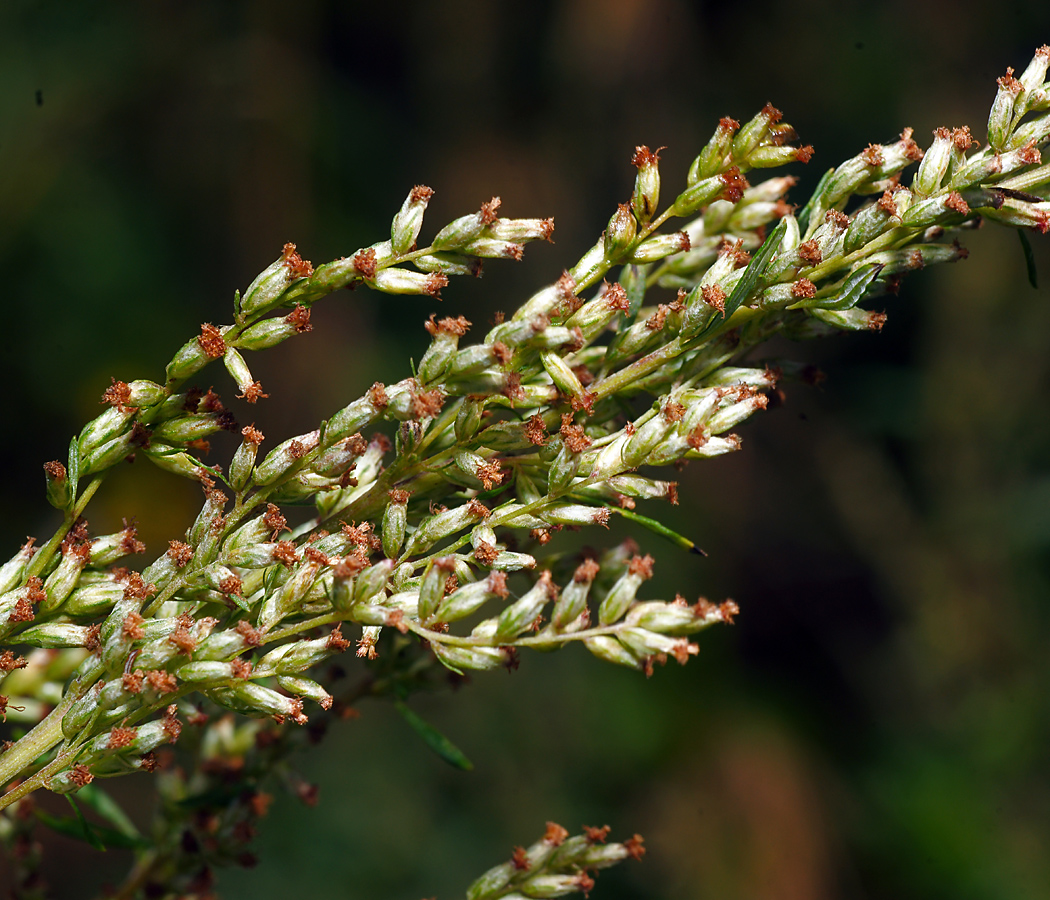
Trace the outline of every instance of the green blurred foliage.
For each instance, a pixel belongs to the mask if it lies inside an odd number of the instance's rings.
[[[812,360],[830,375],[819,389],[788,385],[781,405],[744,428],[745,452],[683,471],[680,508],[652,511],[708,549],[706,561],[634,534],[659,560],[649,597],[733,595],[744,610],[737,627],[703,635],[697,660],[646,680],[575,653],[527,657],[515,675],[481,675],[463,689],[410,701],[474,760],[474,773],[454,771],[432,755],[388,704],[370,703],[297,762],[322,799],[312,810],[281,794],[257,842],[258,869],[223,873],[218,886],[231,896],[452,897],[480,872],[541,833],[544,821],[614,825],[614,835],[646,834],[647,860],[603,874],[597,890],[606,898],[1038,898],[1050,896],[1047,649],[1050,582],[1049,241],[1032,237],[1043,286],[1030,289],[1015,235],[989,228],[972,236],[970,261],[909,278],[881,336],[841,337],[820,346],[775,345],[769,355]],[[818,153],[793,195],[798,203],[826,167],[912,124],[923,143],[934,126],[969,123],[980,136],[996,77],[1050,39],[1050,14],[1044,4],[766,3],[739,6],[671,0],[560,0],[519,7],[476,0],[379,6],[330,1],[94,4],[11,0],[0,9],[0,237],[7,315],[0,366],[4,384],[4,546],[50,532],[39,469],[95,411],[108,378],[159,377],[167,357],[205,321],[226,321],[231,297],[291,239],[316,263],[381,238],[408,188],[422,181],[438,190],[427,217],[431,229],[500,193],[507,214],[555,216],[557,246],[530,248],[524,264],[491,266],[482,281],[450,286],[441,311],[483,323],[558,274],[590,244],[633,181],[628,159],[635,144],[664,145],[663,176],[675,184],[721,114],[744,118],[772,99]],[[316,308],[314,332],[251,361],[272,399],[236,413],[274,440],[307,429],[376,380],[399,380],[425,347],[430,300],[335,296]],[[185,528],[198,506],[196,492],[137,463],[110,480],[88,515],[99,534],[134,516],[154,553]],[[54,838],[47,873],[58,897],[84,897],[84,871],[115,880],[130,860],[114,850],[104,859]],[[131,778],[115,790],[141,821],[149,816],[149,781]],[[596,544],[633,532],[621,530],[581,537]]]

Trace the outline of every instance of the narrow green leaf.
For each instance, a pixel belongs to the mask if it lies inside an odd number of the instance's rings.
[[[786,222],[782,219],[755,253],[725,303],[724,316],[713,319],[706,327],[690,340],[691,345],[700,342],[709,334],[722,326],[737,311],[756,289],[760,278],[768,267],[776,250],[779,246],[787,227]]]
[[[77,793],[77,797],[104,820],[115,827],[118,831],[127,837],[137,840],[142,840],[141,833],[119,805],[100,787],[93,783],[85,786]]]
[[[637,523],[681,548],[706,557],[707,553],[699,547],[692,541],[669,528],[656,520],[622,508],[607,506],[609,510],[629,520]]]
[[[473,769],[473,763],[447,738],[408,707],[400,700],[394,700],[394,706],[409,725],[437,755],[454,767],[464,771],[469,771]]]
[[[875,279],[885,266],[879,263],[871,263],[860,267],[849,274],[842,283],[841,288],[833,297],[815,298],[795,304],[791,308],[806,308],[815,307],[827,310],[841,311],[851,309],[859,302],[867,288]]]
[[[1027,270],[1027,274],[1029,282],[1034,289],[1038,289],[1036,264],[1033,251],[1027,235],[1024,230],[1018,229],[1017,231],[1024,255]]]
[[[79,479],[79,466],[80,458],[79,441],[75,436],[70,442],[68,458],[67,473],[67,477],[69,482],[71,495],[74,505],[77,494],[77,490]]]

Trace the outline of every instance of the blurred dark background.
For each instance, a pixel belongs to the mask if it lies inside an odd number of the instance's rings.
[[[261,866],[222,874],[219,888],[230,897],[454,897],[479,873],[540,834],[547,819],[644,833],[650,854],[601,877],[599,896],[789,900],[836,898],[1044,898],[1050,895],[1050,715],[1047,642],[1050,587],[1050,239],[1033,236],[1043,287],[1029,287],[1016,235],[989,227],[969,238],[970,261],[913,275],[893,300],[884,332],[771,350],[817,363],[829,376],[821,388],[788,387],[785,403],[743,427],[744,452],[689,467],[682,475],[682,506],[658,512],[711,553],[701,560],[634,533],[659,562],[647,596],[734,597],[744,610],[736,626],[703,634],[699,658],[646,679],[575,652],[525,658],[518,673],[481,675],[458,692],[412,702],[475,761],[474,773],[454,772],[428,752],[387,705],[373,703],[298,762],[322,798],[313,810],[279,797],[257,843]],[[436,188],[424,235],[498,193],[506,215],[554,215],[557,245],[529,247],[524,262],[488,265],[483,280],[451,284],[440,311],[474,319],[476,332],[572,264],[631,190],[634,145],[661,146],[667,197],[722,114],[745,119],[770,99],[818,152],[791,197],[799,203],[826,168],[911,124],[924,145],[935,126],[968,124],[981,137],[996,78],[1050,40],[1050,7],[1034,3],[687,3],[674,0],[562,0],[516,5],[470,0],[380,6],[329,1],[87,4],[9,0],[0,9],[0,258],[4,296],[2,536],[8,556],[28,534],[51,534],[40,469],[98,409],[110,377],[161,379],[166,359],[205,321],[228,322],[231,298],[292,239],[316,264],[380,239],[413,183]],[[428,342],[422,324],[436,303],[361,293],[333,295],[315,308],[314,332],[250,361],[272,399],[238,414],[276,440],[310,428],[373,382],[402,379]],[[200,493],[139,463],[113,477],[88,510],[96,534],[134,516],[154,553],[188,526]],[[58,897],[80,897],[127,866],[129,858],[55,843],[48,874]],[[113,785],[132,806],[151,784],[143,777]],[[224,372],[211,369],[216,388],[233,399]]]

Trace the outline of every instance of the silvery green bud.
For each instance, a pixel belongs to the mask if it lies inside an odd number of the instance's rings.
[[[468,888],[466,896],[467,900],[493,900],[497,897],[504,898],[509,896],[504,890],[518,871],[511,862],[507,862],[492,868],[481,876]]]
[[[348,405],[338,412],[328,421],[325,431],[325,441],[330,444],[350,437],[372,423],[378,416],[378,411],[372,397],[365,396]]]
[[[125,405],[143,409],[150,408],[164,401],[168,396],[168,392],[160,385],[148,380],[135,380],[128,383],[129,395]]]
[[[681,217],[690,216],[722,195],[726,187],[725,181],[721,175],[712,175],[695,183],[678,195],[673,205],[674,215]]]
[[[579,328],[582,332],[584,343],[588,343],[613,323],[621,313],[629,312],[629,302],[624,288],[618,283],[603,285],[594,298],[587,302],[563,323],[569,329]]]
[[[997,152],[1001,152],[1005,148],[1014,118],[1014,109],[1018,97],[1025,89],[1021,81],[1014,77],[1012,68],[1008,68],[1006,74],[998,80],[999,88],[990,112],[987,128],[988,143]]]
[[[488,231],[492,237],[502,241],[513,242],[519,244],[536,240],[545,240],[550,241],[554,228],[554,222],[553,218],[541,219],[498,219],[489,226]]]
[[[673,638],[640,628],[625,628],[618,633],[617,637],[625,646],[635,654],[643,658],[659,654],[672,656],[681,664],[685,664],[690,655],[696,655],[699,648],[682,637]]]
[[[681,636],[695,632],[706,623],[702,616],[698,616],[695,608],[682,601],[671,603],[659,601],[650,601],[643,603],[636,603],[627,616],[625,621],[629,625],[668,635]]]
[[[1037,48],[1031,61],[1019,78],[1024,91],[1017,104],[1016,113],[1018,118],[1032,107],[1032,99],[1044,85],[1048,67],[1050,63],[1050,45],[1043,45]]]
[[[853,252],[881,235],[891,228],[901,224],[900,210],[894,198],[885,193],[880,200],[862,208],[853,217],[843,237],[843,252],[848,253]],[[922,165],[932,158],[932,154],[927,152]],[[901,190],[898,194],[906,193]]]
[[[553,608],[551,615],[551,628],[557,631],[563,631],[576,620],[587,609],[587,598],[592,584],[599,571],[599,565],[593,560],[587,560],[576,569],[572,580],[562,591]]]
[[[689,236],[686,232],[680,231],[671,234],[654,236],[644,241],[634,249],[630,260],[631,264],[645,264],[658,261],[676,253],[688,251],[691,245]]]
[[[372,602],[384,589],[396,565],[395,560],[385,559],[366,569],[357,576],[355,583],[354,600],[355,604],[364,604]]]
[[[371,286],[380,291],[390,294],[428,295],[438,297],[441,289],[448,285],[448,277],[439,272],[429,273],[424,273],[398,268],[386,268],[376,272],[374,278],[369,281]]]
[[[185,343],[166,366],[166,379],[169,386],[177,384],[193,376],[207,365],[214,358],[202,347],[199,339],[195,337]]]
[[[306,455],[318,446],[321,433],[316,430],[285,441],[272,450],[256,468],[254,480],[257,485],[269,485],[293,471],[301,462]]]
[[[273,306],[288,286],[290,272],[286,264],[287,258],[284,254],[272,263],[258,275],[240,298],[239,303],[239,310],[242,315],[251,315],[264,308]]]
[[[87,454],[123,435],[135,414],[135,410],[128,407],[121,408],[111,407],[86,425],[79,436],[79,445],[82,456]]]
[[[840,202],[852,194],[872,177],[872,167],[862,153],[840,164],[826,183],[822,199],[823,209],[833,208]],[[810,229],[812,230],[814,224],[811,220]]]
[[[423,577],[419,590],[417,610],[420,620],[425,622],[431,619],[438,607],[443,597],[447,578],[454,570],[454,558],[441,558],[431,561]]]
[[[220,703],[249,712],[271,716],[289,717],[297,724],[303,724],[308,720],[302,711],[302,701],[296,698],[291,698],[251,681],[241,681],[228,688],[223,688],[207,692]]]
[[[605,597],[599,608],[598,617],[601,625],[608,625],[619,620],[634,601],[637,590],[643,581],[652,577],[652,558],[636,556]]]
[[[490,237],[479,237],[462,246],[463,252],[481,258],[512,259],[518,261],[522,259],[524,249],[522,244]]]
[[[769,133],[770,127],[777,124],[782,118],[782,113],[768,102],[760,112],[743,126],[732,140],[731,151],[734,159],[742,160],[749,156],[764,140]]]
[[[482,262],[478,257],[449,252],[439,252],[412,258],[412,264],[423,272],[434,273],[439,273],[449,276],[471,275],[475,277],[480,277],[482,270]]]
[[[444,665],[454,671],[469,670],[486,670],[508,665],[513,657],[509,648],[475,647],[459,647],[436,642],[431,644],[431,648],[439,661]]]
[[[276,680],[279,687],[288,692],[315,702],[326,710],[331,707],[334,699],[320,684],[309,679],[289,676],[278,676]]]
[[[1045,144],[1047,138],[1050,134],[1050,114],[1045,114],[1023,124],[1015,130],[1008,142],[1008,146],[1015,155],[1027,150],[1028,152],[1022,158],[1023,162],[1030,163],[1038,161],[1039,154],[1036,148],[1040,145]],[[1003,165],[1003,172],[1009,172],[1018,166],[1014,161],[1007,158],[1011,154],[1004,154]]]
[[[483,204],[479,212],[458,218],[440,230],[433,240],[431,245],[437,250],[456,250],[473,240],[481,236],[485,229],[497,221],[497,211],[500,205],[500,198],[494,197],[487,203]]]
[[[412,558],[439,541],[473,525],[479,519],[479,513],[470,503],[425,517],[409,541],[402,555]]]
[[[672,424],[662,412],[658,412],[645,422],[637,427],[635,432],[624,446],[622,456],[626,468],[633,469],[643,464],[644,460],[649,454],[665,437]]]
[[[409,492],[396,489],[388,493],[389,501],[383,513],[381,532],[383,551],[389,559],[397,559],[404,542],[407,519],[407,504],[409,497]]]
[[[646,146],[638,146],[631,161],[638,170],[631,202],[634,215],[638,222],[647,223],[655,213],[658,205],[660,188],[660,177],[658,167],[660,148],[654,152]]]
[[[560,355],[551,351],[541,353],[541,363],[555,385],[563,394],[578,401],[583,401],[585,390],[579,378]]]
[[[1007,199],[1002,208],[981,210],[984,216],[1014,227],[1023,228],[1033,228],[1044,234],[1050,229],[1050,202],[1032,203]]]
[[[432,341],[420,362],[417,371],[417,377],[420,383],[425,385],[438,380],[444,376],[449,369],[458,348],[459,337],[465,334],[471,323],[462,316],[455,318],[447,317],[435,322],[433,314],[426,324],[427,331],[432,335]]]
[[[231,487],[237,491],[243,491],[249,483],[256,460],[259,447],[263,439],[263,434],[252,426],[247,426],[241,430],[242,442],[238,447],[234,454],[230,464],[228,477]]]
[[[24,644],[36,647],[51,649],[62,648],[85,647],[90,637],[91,627],[62,623],[47,623],[33,626],[18,634],[18,642]]]
[[[931,195],[939,189],[951,161],[954,144],[951,133],[947,128],[941,127],[934,130],[934,141],[926,151],[912,182],[912,191],[922,197]]]
[[[604,258],[610,262],[615,262],[621,259],[634,242],[637,229],[637,222],[630,206],[626,204],[620,204],[617,211],[610,219],[607,225],[604,240]]]
[[[67,510],[73,501],[73,490],[65,466],[60,462],[56,460],[44,464],[46,484],[46,496],[49,503],[58,509]]]
[[[414,246],[420,230],[426,208],[434,192],[431,188],[423,185],[417,185],[410,192],[399,211],[394,217],[391,227],[391,244],[393,252],[399,256],[408,253]]]
[[[564,272],[558,281],[540,290],[526,301],[512,316],[512,321],[534,321],[538,315],[554,316],[557,309],[567,306],[571,306],[576,299],[575,294],[576,283],[573,278],[568,272]]]
[[[602,507],[593,507],[580,504],[555,504],[537,513],[549,524],[556,524],[574,526],[582,526],[597,525],[606,526],[610,517],[609,509]]]
[[[827,310],[815,308],[808,311],[810,315],[824,323],[843,330],[872,331],[881,330],[886,318],[885,314],[872,312],[855,307],[851,309],[840,311]]]
[[[299,333],[296,325],[279,316],[265,319],[253,324],[242,333],[238,339],[238,346],[244,349],[255,351],[270,348]]]
[[[468,397],[463,400],[456,416],[454,427],[454,432],[457,440],[461,442],[469,440],[476,435],[481,425],[485,405],[483,401],[473,400]]]
[[[691,188],[701,180],[717,174],[724,168],[733,143],[733,137],[741,125],[730,117],[724,117],[720,120],[715,132],[702,152],[693,162],[688,173],[687,182]]]
[[[203,471],[201,462],[186,451],[178,450],[171,446],[158,441],[151,443],[149,447],[143,449],[144,455],[155,465],[163,470],[186,478],[199,479]]]
[[[113,534],[101,536],[92,541],[89,546],[89,562],[91,566],[99,568],[111,565],[127,555],[145,553],[145,545],[137,539],[135,526],[127,526],[121,531]]]
[[[756,394],[739,402],[733,403],[721,409],[708,419],[706,423],[706,428],[709,433],[715,435],[723,433],[751,416],[756,411],[766,408],[768,401],[764,394]]]
[[[46,596],[40,603],[40,613],[49,614],[59,609],[77,584],[81,573],[88,561],[87,547],[82,553],[78,547],[71,547],[62,557],[57,567],[48,577],[44,585]]]
[[[755,148],[746,158],[747,165],[756,169],[777,167],[794,162],[808,163],[813,153],[813,147],[808,145],[803,147],[795,147],[787,145],[768,145]]]
[[[204,539],[206,534],[211,531],[213,525],[222,514],[225,507],[226,497],[218,493],[212,493],[206,496],[202,509],[189,531],[189,542],[193,545],[199,545]]]
[[[190,414],[174,418],[161,423],[153,430],[152,438],[167,443],[185,443],[206,437],[220,430],[228,430],[232,425],[232,418],[228,412],[217,413],[210,412]]]
[[[0,594],[4,594],[21,584],[24,572],[36,549],[33,545],[34,541],[30,539],[15,555],[0,568]]]
[[[595,636],[584,640],[585,646],[592,654],[605,661],[635,669],[642,669],[642,661],[622,644],[614,638],[606,635]]]
[[[569,487],[580,466],[580,454],[573,452],[566,444],[562,443],[561,448],[552,462],[548,471],[548,493],[555,495],[561,493]]]
[[[492,598],[503,598],[507,597],[506,576],[500,571],[494,571],[485,579],[465,585],[446,595],[433,616],[440,622],[453,622],[470,615]]]
[[[544,570],[535,585],[520,598],[503,610],[498,619],[494,636],[496,641],[510,641],[531,627],[551,598],[551,572]]]
[[[110,610],[123,596],[123,586],[113,581],[98,582],[76,588],[69,596],[63,608],[64,615],[72,616],[94,616]]]
[[[235,675],[234,664],[230,662],[211,660],[202,660],[188,663],[177,668],[173,674],[181,681],[200,683],[214,683],[230,681],[241,676]]]

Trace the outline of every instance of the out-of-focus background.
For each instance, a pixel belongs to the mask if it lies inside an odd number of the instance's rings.
[[[1050,895],[1050,414],[1050,238],[1033,237],[1043,287],[1028,286],[1017,236],[989,227],[969,238],[970,260],[910,276],[883,332],[773,350],[817,363],[829,376],[820,388],[790,387],[784,403],[743,427],[744,452],[683,471],[680,508],[658,512],[709,550],[704,560],[635,534],[659,562],[647,596],[734,597],[744,610],[736,626],[702,634],[699,658],[646,679],[576,652],[524,657],[520,671],[478,676],[462,690],[412,701],[475,761],[474,773],[455,772],[429,753],[388,706],[373,702],[297,763],[321,791],[316,809],[280,796],[258,837],[259,868],[222,873],[218,887],[229,897],[454,897],[479,873],[540,834],[545,821],[613,825],[614,835],[645,834],[649,855],[602,876],[595,897],[745,900],[1044,898]],[[505,214],[555,216],[556,245],[530,246],[522,263],[491,263],[480,282],[454,281],[439,310],[486,324],[497,309],[509,310],[579,257],[632,187],[634,145],[660,146],[668,197],[721,115],[745,119],[770,99],[818,152],[791,196],[799,203],[826,168],[911,124],[925,146],[935,126],[969,124],[981,138],[996,78],[1050,40],[1050,9],[1041,3],[687,3],[674,0],[560,0],[516,5],[469,0],[428,3],[265,2],[110,4],[9,0],[0,10],[0,264],[4,298],[0,557],[53,528],[40,469],[91,416],[110,378],[162,377],[164,362],[204,321],[227,322],[231,297],[291,239],[316,264],[381,239],[412,184],[436,189],[423,235],[499,193]],[[315,330],[251,361],[272,399],[238,414],[276,440],[310,428],[376,380],[400,380],[428,343],[422,324],[437,303],[358,292],[331,296],[314,309]],[[111,478],[88,513],[97,534],[132,516],[155,554],[192,521],[200,493],[140,462]],[[54,841],[48,875],[57,897],[78,897],[125,869],[130,859]],[[113,786],[139,812],[152,785],[142,776]],[[220,370],[208,370],[223,395],[235,393]]]

